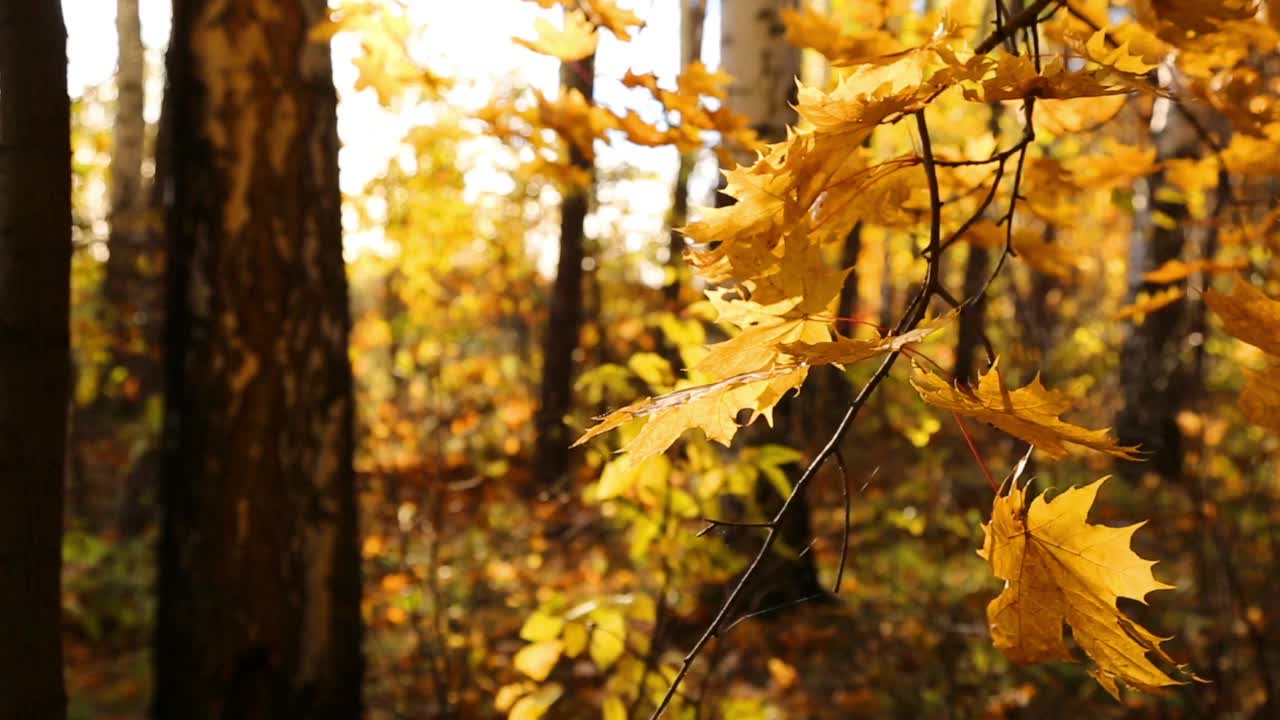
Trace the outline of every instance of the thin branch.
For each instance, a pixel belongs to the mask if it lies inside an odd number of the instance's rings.
[[[888,374],[901,352],[894,352],[888,355],[876,372],[849,406],[828,442],[808,465],[768,528],[766,536],[755,556],[709,625],[685,657],[666,694],[651,716],[651,720],[657,720],[672,700],[693,663],[710,641],[719,634],[730,612],[742,594],[746,586],[758,571],[763,560],[772,549],[779,536],[778,528],[782,520],[789,515],[801,494],[820,468],[834,452],[843,436],[871,395]],[[921,318],[909,311],[900,326],[914,328]]]
[[[707,525],[696,533],[696,537],[703,537],[712,530],[718,527],[751,528],[771,528],[773,523],[771,521],[749,522],[723,520],[705,517],[700,519]]]
[[[805,469],[789,495],[768,526],[765,538],[756,554],[706,629],[686,655],[666,694],[651,716],[651,720],[657,720],[671,702],[694,662],[711,640],[720,634],[730,613],[742,595],[745,588],[758,572],[764,559],[777,542],[781,523],[793,510],[807,486],[827,461],[835,455],[844,436],[871,396],[888,375],[902,354],[900,350],[889,354],[850,404],[827,442]],[[925,281],[897,324],[893,333],[898,334],[912,330],[921,322],[940,282],[942,206],[931,142],[923,109],[915,113],[920,134],[926,174],[929,179],[931,214],[930,240],[927,252],[929,260]]]
[[[965,306],[958,300],[944,287],[940,285],[937,291],[938,297],[952,306],[961,316],[965,312],[971,310],[973,306]],[[979,338],[987,355],[988,361],[988,366],[994,364],[997,356],[992,342],[984,327],[979,330]]]
[[[757,552],[707,627],[683,659],[664,696],[650,717],[654,720],[660,718],[675,696],[695,661],[711,641],[725,631],[728,617],[779,538],[781,524],[793,511],[808,485],[829,459],[837,455],[840,443],[856,418],[902,355],[902,349],[888,354],[858,394],[852,400],[826,443],[805,468],[781,507],[766,526],[766,535]],[[924,317],[931,299],[938,295],[941,281],[941,260],[945,246],[942,240],[942,201],[937,174],[937,162],[934,156],[924,110],[914,111],[921,141],[925,172],[929,183],[931,216],[929,242],[925,252],[928,262],[924,281],[894,328],[894,334],[900,334],[916,328]],[[1001,26],[974,49],[976,54],[986,54],[1020,31],[1040,21],[1042,12],[1057,0],[1038,0]],[[1007,220],[1012,223],[1018,187],[1033,129],[1028,127],[1027,134],[1018,146],[1018,172]],[[948,241],[948,245],[972,225],[991,202],[1003,172],[1004,160],[998,159],[997,179],[979,211]],[[1010,236],[1000,262],[1012,252]],[[1026,113],[1029,123],[1033,99],[1029,99]],[[757,615],[766,610],[744,616],[732,624]],[[794,604],[813,598],[802,598]]]
[[[745,614],[736,619],[724,628],[724,632],[727,633],[742,622],[803,604],[810,601],[825,597],[827,597],[826,593],[820,592],[813,593],[797,599],[791,600]]]
[[[1006,224],[1006,242],[994,269],[978,291],[963,301],[961,311],[977,302],[980,298],[984,297],[994,279],[1000,274],[1008,258],[1016,255],[1013,246],[1013,229],[1018,198],[1025,165],[1026,151],[1030,143],[1024,144],[1019,154],[1008,211],[999,223]],[[1024,101],[1025,122],[1029,132],[1034,138],[1033,118],[1035,98],[1031,96]]]
[[[844,512],[840,558],[836,578],[833,584],[832,595],[838,595],[841,587],[847,561],[848,550],[851,521],[851,503],[849,483],[849,473],[841,450],[837,447],[835,454],[835,459],[840,470],[842,478],[841,489]]]
[[[1040,21],[1040,13],[1058,0],[1037,0],[1007,22],[1002,24],[976,47],[974,51],[977,56],[989,53],[1025,27],[1036,24]]]
[[[970,434],[960,414],[954,411],[950,412],[957,423],[961,433],[965,440],[971,453],[977,462],[994,493],[999,494],[999,490],[989,469]]]
[[[926,175],[930,194],[931,214],[929,249],[930,257],[937,253],[941,246],[941,214],[942,202],[936,162],[933,152],[931,139],[927,124],[925,110],[916,111],[917,127],[920,137]]]

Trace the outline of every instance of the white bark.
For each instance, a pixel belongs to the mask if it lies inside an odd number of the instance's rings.
[[[113,220],[129,222],[130,212],[145,205],[143,189],[142,170],[146,122],[144,116],[145,90],[145,53],[141,35],[139,0],[117,0],[118,64],[116,78],[117,91],[116,114],[114,125],[114,144],[111,163],[111,211]]]
[[[791,105],[795,91],[795,80],[800,70],[800,52],[786,42],[780,10],[793,4],[784,0],[722,0],[721,42],[722,46],[722,66],[733,78],[729,94],[730,107],[748,117],[752,125],[764,140],[775,141],[784,139],[787,125],[795,123],[795,115]]]

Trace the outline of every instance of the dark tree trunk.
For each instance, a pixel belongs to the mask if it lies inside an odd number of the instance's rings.
[[[0,512],[0,619],[0,720],[60,720],[66,713],[62,666],[60,585],[62,513],[69,375],[70,224],[70,109],[66,81],[66,36],[60,3],[25,0],[0,0]]]
[[[880,281],[880,300],[878,324],[882,327],[892,328],[896,321],[895,315],[896,309],[895,297],[896,293],[892,268],[893,251],[891,239],[884,235],[882,242],[882,269]]]
[[[837,317],[844,319],[837,321],[837,327],[843,329],[846,334],[852,335],[854,327],[853,319],[857,311],[860,288],[856,265],[862,248],[862,223],[858,221],[847,236],[842,250],[841,267],[850,269],[840,294],[837,310]]]
[[[360,588],[353,467],[352,379],[347,354],[350,321],[340,227],[335,94],[327,45],[307,43],[307,31],[326,14],[324,0],[177,0],[174,9],[164,121],[166,137],[169,256],[166,341],[167,405],[161,492],[163,519],[159,564],[154,715],[162,720],[357,719],[361,711]]]
[[[1181,407],[1187,371],[1182,362],[1182,341],[1187,319],[1185,302],[1179,301],[1148,315],[1143,323],[1132,325],[1121,354],[1120,378],[1125,405],[1116,419],[1116,432],[1121,444],[1140,445],[1148,462],[1123,464],[1120,469],[1130,474],[1152,471],[1173,479],[1181,474],[1183,459],[1180,430],[1175,419]],[[1155,292],[1163,287],[1142,280],[1145,273],[1182,256],[1186,238],[1183,225],[1189,214],[1186,204],[1169,199],[1178,195],[1158,192],[1165,182],[1162,172],[1158,171],[1140,183],[1138,191],[1147,203],[1147,210],[1139,215],[1130,250],[1128,299],[1131,303],[1139,292]],[[1168,108],[1164,127],[1157,131],[1157,160],[1162,161],[1178,157],[1194,157],[1198,151],[1198,141],[1185,119]]]
[[[589,189],[568,192],[562,200],[560,243],[557,272],[552,291],[549,319],[544,345],[540,405],[536,421],[535,478],[544,487],[560,480],[570,468],[570,430],[564,419],[572,406],[574,360],[583,321],[583,264],[585,237],[584,224],[589,202]],[[579,90],[588,100],[592,97],[594,81],[594,55],[577,63],[567,64],[562,68],[562,83],[566,88]],[[589,173],[593,169],[590,159],[577,148],[570,147],[570,160],[572,165]]]
[[[966,308],[960,316],[957,337],[953,373],[955,380],[963,382],[973,382],[976,378],[976,352],[982,346],[985,318],[986,300],[985,295]],[[988,249],[970,243],[966,261],[964,279],[963,298],[973,297],[982,287],[990,272],[990,254]]]

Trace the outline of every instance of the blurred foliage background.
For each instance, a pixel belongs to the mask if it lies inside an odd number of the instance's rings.
[[[353,323],[350,356],[356,379],[368,718],[645,717],[760,541],[758,527],[706,526],[705,517],[757,523],[773,511],[836,422],[849,388],[863,385],[873,367],[815,368],[803,392],[780,406],[773,429],[753,425],[727,449],[687,432],[668,453],[629,467],[614,461],[620,438],[608,434],[566,453],[567,472],[540,478],[534,450],[565,196],[584,194],[579,332],[572,339],[573,395],[560,420],[577,436],[596,415],[674,389],[711,343],[727,337],[670,232],[715,203],[716,170],[774,137],[734,111],[729,78],[712,77],[736,1],[618,3],[646,24],[585,14],[602,28],[589,90],[576,106],[554,60],[511,42],[536,37],[535,20],[565,23],[558,2],[397,3],[339,2],[315,39],[333,42],[342,107],[344,220]],[[1277,436],[1244,420],[1238,406],[1242,367],[1257,366],[1258,352],[1226,336],[1200,306],[1199,291],[1230,275],[1204,267],[1178,280],[1176,330],[1153,356],[1178,367],[1160,400],[1138,399],[1165,421],[1176,467],[1124,466],[1099,455],[1031,465],[1036,487],[1063,488],[1117,472],[1094,515],[1106,525],[1151,518],[1135,547],[1176,590],[1122,608],[1175,638],[1168,649],[1210,682],[1112,701],[1078,665],[1014,666],[990,645],[984,607],[1001,589],[976,551],[993,497],[982,464],[999,480],[1025,452],[1024,442],[924,405],[899,369],[842,441],[843,470],[830,463],[809,490],[803,528],[787,535],[736,624],[705,652],[671,711],[678,718],[1214,718],[1278,717],[1280,485]],[[993,283],[980,325],[1015,386],[1039,377],[1080,402],[1075,416],[1091,428],[1119,424],[1123,441],[1138,384],[1155,376],[1130,369],[1145,328],[1166,310],[1140,305],[1159,289],[1142,276],[1155,269],[1145,236],[1171,222],[1185,234],[1174,259],[1215,261],[1276,296],[1276,31],[1270,3],[1237,20],[1253,24],[1248,47],[1169,45],[1162,63],[1218,147],[1196,138],[1172,152],[1151,128],[1162,101],[1147,93],[1039,104],[1034,148],[1025,167],[1019,254]],[[64,602],[73,718],[130,718],[145,715],[155,537],[154,455],[163,404],[146,360],[157,356],[144,289],[124,326],[107,311],[109,259],[115,252],[110,196],[117,89],[114,75],[75,98],[74,400]],[[859,53],[879,56],[926,40],[945,16],[979,40],[991,25],[989,2],[838,1],[778,16],[779,33],[805,47],[797,70],[808,85],[834,87]],[[830,249],[830,261],[854,266],[841,330],[891,323],[924,271],[910,199],[921,186],[882,198],[884,218]],[[1017,108],[944,97],[929,108],[937,153],[983,158],[1024,132]],[[1141,10],[1189,3],[1080,2],[1040,26],[1047,53],[1097,16],[1121,39],[1151,27]],[[915,351],[945,369],[982,350],[950,326]],[[884,125],[867,144],[885,158],[915,148],[905,126]],[[968,256],[999,250],[972,241],[946,269],[949,286],[970,288]],[[158,284],[164,259],[148,248],[130,256],[136,282]],[[143,68],[154,96],[160,49],[150,49]],[[852,485],[848,528],[841,486]]]

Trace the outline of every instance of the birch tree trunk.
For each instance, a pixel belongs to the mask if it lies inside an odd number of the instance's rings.
[[[679,160],[668,220],[669,235],[666,282],[662,290],[667,312],[679,313],[681,309],[681,290],[688,278],[688,272],[682,256],[686,245],[684,235],[677,230],[686,224],[689,218],[689,180],[698,159],[698,152],[681,152]],[[681,0],[681,35],[679,61],[682,69],[701,58],[706,16],[706,0]],[[662,345],[662,353],[678,378],[684,369],[683,360],[677,348],[664,341]]]
[[[267,719],[354,720],[360,716],[362,678],[359,563],[353,466],[352,378],[347,355],[350,324],[339,212],[336,101],[327,45],[308,43],[307,32],[327,12],[325,0],[177,0],[174,11],[164,118],[166,142],[169,250],[167,404],[161,499],[163,524],[159,562],[154,715],[162,720]]]
[[[734,78],[729,90],[729,106],[746,116],[763,140],[775,142],[785,139],[787,126],[797,122],[793,106],[796,90],[796,80],[800,71],[800,52],[786,42],[780,10],[793,5],[785,0],[733,0],[722,3],[721,54],[721,67]]]
[[[158,209],[143,173],[147,125],[144,115],[146,60],[142,38],[138,0],[117,0],[117,91],[110,172],[110,220],[109,251],[102,288],[102,327],[112,341],[110,362],[102,369],[97,397],[90,406],[77,413],[72,433],[79,453],[84,441],[133,442],[137,445],[128,449],[129,463],[119,467],[95,462],[92,458],[82,458],[82,466],[105,477],[81,478],[93,492],[112,502],[110,509],[125,536],[139,533],[147,523],[142,500],[156,484],[158,437],[145,427],[147,402],[162,391],[162,373],[159,356],[163,294],[161,239],[157,229]],[[143,432],[121,432],[138,426]]]
[[[61,648],[61,543],[69,368],[70,226],[70,106],[67,94],[66,35],[60,3],[25,0],[0,0],[0,513],[0,674],[0,720],[59,720],[66,715]]]

